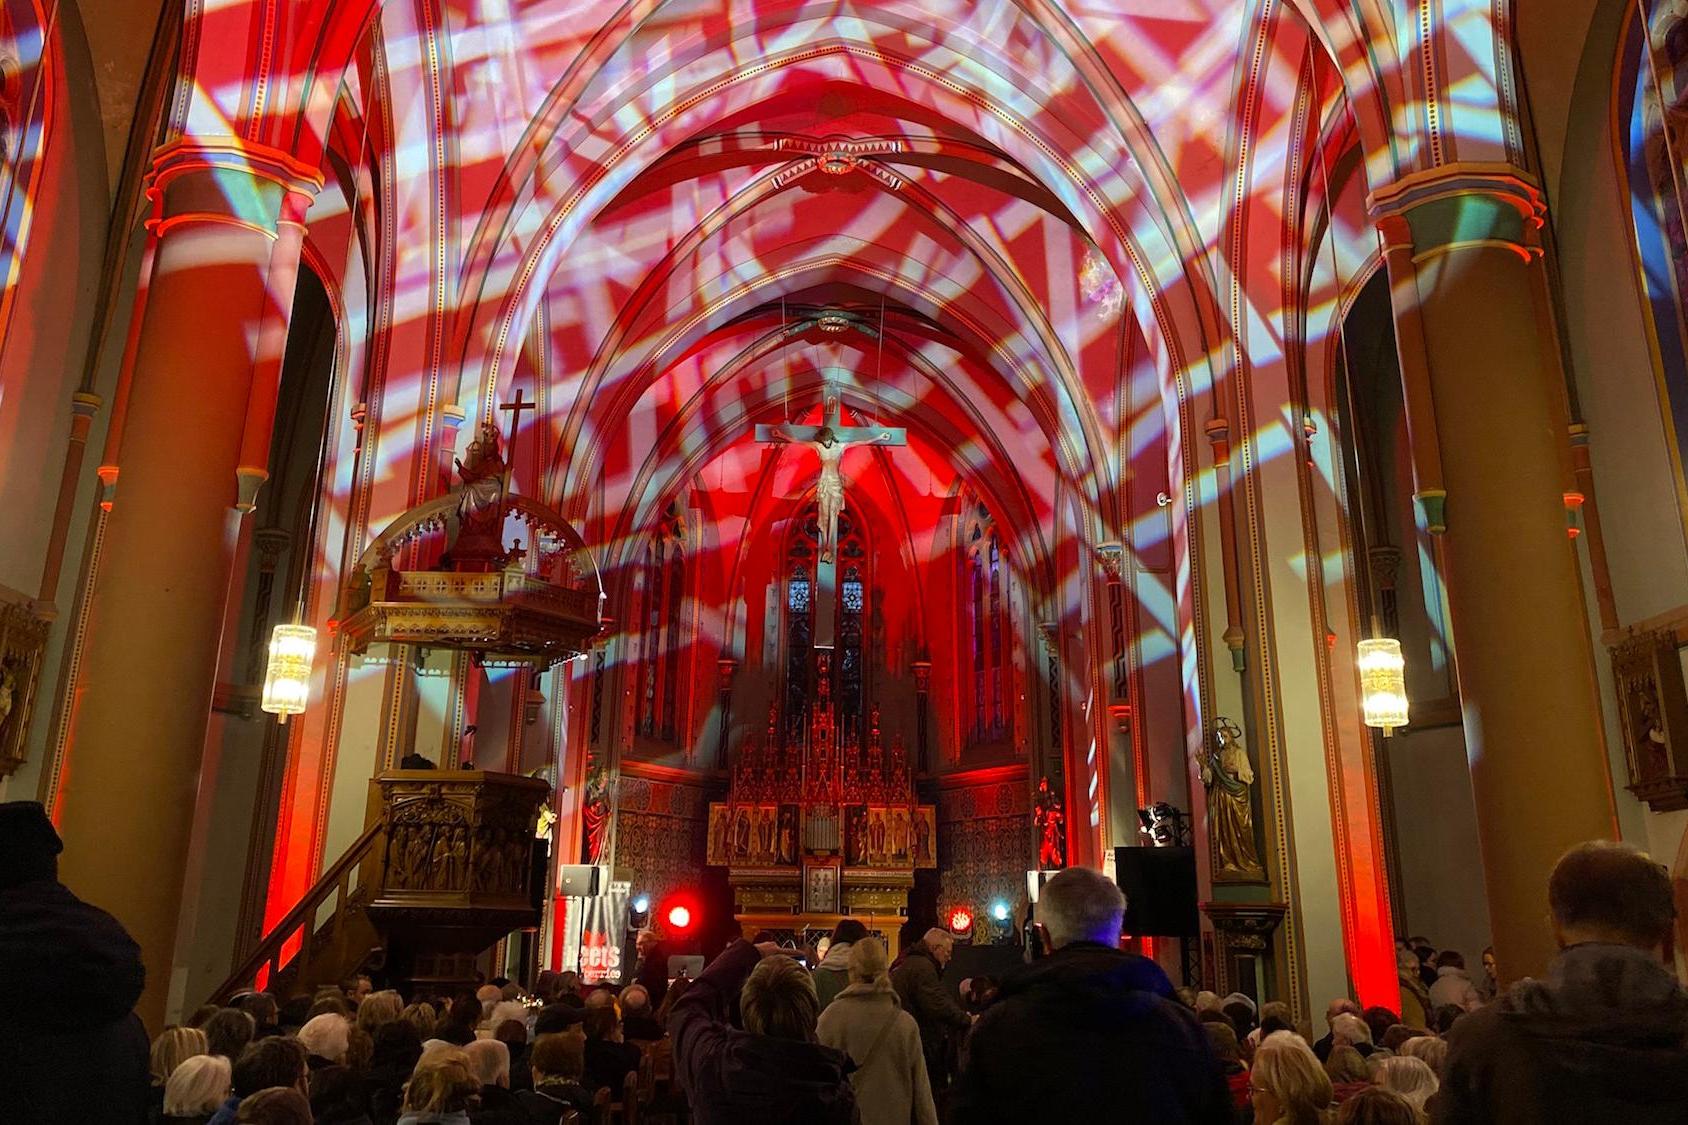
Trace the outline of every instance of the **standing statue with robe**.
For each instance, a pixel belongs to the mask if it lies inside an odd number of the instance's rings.
[[[1214,877],[1219,881],[1251,882],[1265,880],[1256,840],[1251,791],[1255,777],[1239,727],[1221,717],[1215,721],[1211,738],[1196,755],[1199,778],[1207,792],[1208,828]]]

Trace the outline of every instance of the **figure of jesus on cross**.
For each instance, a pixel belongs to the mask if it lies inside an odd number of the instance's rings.
[[[901,446],[906,445],[906,429],[891,427],[848,427],[843,424],[840,392],[834,384],[825,385],[821,426],[799,426],[786,423],[756,426],[756,440],[765,443],[798,443],[810,445],[820,458],[820,474],[816,490],[817,513],[820,532],[820,563],[833,565],[837,539],[838,518],[844,507],[844,483],[841,471],[842,457],[849,448],[866,445]]]

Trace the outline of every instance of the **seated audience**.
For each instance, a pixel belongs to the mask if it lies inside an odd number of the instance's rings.
[[[1401,1022],[1399,1015],[1390,1009],[1380,1006],[1373,1006],[1365,1009],[1362,1014],[1362,1018],[1370,1031],[1370,1041],[1373,1045],[1380,1043],[1388,1028]]]
[[[579,1009],[584,1007],[584,1001],[579,991],[581,982],[579,974],[573,971],[563,971],[558,975],[557,986],[557,1002]]]
[[[1366,1061],[1353,1046],[1342,1044],[1333,1047],[1323,1066],[1332,1083],[1333,1101],[1340,1105],[1358,1092],[1373,1085],[1372,1076]]]
[[[663,1028],[655,1019],[655,1009],[648,991],[642,985],[633,984],[623,989],[620,998],[622,1025],[624,1039],[631,1041],[653,1042],[662,1038],[664,1034]]]
[[[534,1043],[530,1058],[533,1078],[533,1089],[518,1093],[517,1098],[534,1125],[557,1125],[565,1113],[574,1110],[585,1116],[592,1111],[593,1095],[582,1084],[584,1069],[584,1037],[578,1029],[573,1031],[543,1035]]]
[[[266,992],[249,992],[238,996],[231,1002],[230,1006],[246,1012],[253,1017],[255,1024],[255,1037],[260,1038],[282,1033],[279,1023],[279,1007],[274,996]]]
[[[231,1066],[227,1059],[219,1055],[201,1054],[184,1059],[172,1072],[164,1090],[161,1121],[173,1125],[205,1125],[229,1097],[231,1092]]]
[[[384,990],[368,995],[359,1006],[356,1017],[356,1027],[373,1038],[378,1029],[386,1024],[404,1017],[405,1005],[403,998],[397,991]]]
[[[308,1069],[306,1049],[296,1038],[277,1036],[256,1041],[247,1047],[232,1067],[232,1094],[211,1119],[210,1125],[235,1125],[241,1101],[260,1091],[276,1087],[292,1088],[304,1094],[307,1088]]]
[[[1326,1060],[1334,1044],[1333,1039],[1334,1033],[1331,1029],[1337,1016],[1345,1014],[1357,1017],[1361,1016],[1363,1009],[1356,1001],[1346,998],[1340,998],[1330,1002],[1326,1009],[1325,1018],[1327,1026],[1327,1033],[1312,1045],[1315,1054],[1322,1062]]]
[[[621,1090],[626,1073],[639,1070],[641,1055],[637,1047],[624,1042],[614,1007],[594,1007],[587,1010],[584,1022],[587,1084],[593,1088],[608,1087],[616,1097]]]
[[[528,1028],[524,1020],[506,1020],[495,1029],[493,1038],[505,1045],[510,1056],[510,1090],[530,1089],[532,1084],[529,1058]]]
[[[267,1088],[242,1100],[235,1120],[241,1125],[313,1125],[309,1101],[299,1090],[291,1088]]]
[[[1463,1008],[1457,1005],[1448,1004],[1433,1009],[1430,1021],[1431,1025],[1430,1030],[1434,1033],[1445,1037],[1457,1021],[1467,1014]]]
[[[223,1009],[217,1004],[205,1004],[196,1009],[192,1015],[186,1020],[183,1026],[202,1030],[206,1022],[213,1016]]]
[[[480,1085],[476,1079],[465,1051],[454,1046],[445,1045],[420,1061],[406,1088],[402,1114],[397,1125],[470,1125],[469,1109],[473,1106],[480,1092]]]
[[[399,1116],[405,1087],[422,1053],[422,1040],[415,1024],[405,1018],[383,1026],[375,1034],[370,1062],[364,1077],[366,1100],[373,1120],[379,1125],[391,1125]]]
[[[1447,1005],[1454,1005],[1466,1012],[1472,1012],[1482,1005],[1482,999],[1466,968],[1463,956],[1455,950],[1444,950],[1436,957],[1437,981],[1429,988],[1429,995],[1432,1006],[1437,1008]]]
[[[1292,1032],[1278,1032],[1264,1039],[1257,1051],[1251,1074],[1255,1125],[1321,1125],[1333,1096],[1332,1083],[1309,1046]]]
[[[676,1075],[690,1102],[692,1118],[700,1125],[787,1121],[816,1125],[845,1125],[858,1120],[845,1054],[814,1041],[820,1006],[809,974],[770,942],[758,947],[738,940],[717,957],[673,1006],[670,1023]],[[735,999],[741,1012],[742,1030],[727,1021]]]
[[[847,964],[852,944],[868,936],[865,925],[855,918],[843,918],[836,924],[830,936],[830,943],[826,952],[812,972],[818,998],[823,1009],[850,983]]]
[[[172,1027],[167,1029],[154,1040],[150,1052],[151,1094],[151,1110],[154,1115],[161,1112],[166,1084],[170,1076],[180,1064],[188,1058],[207,1054],[207,1041],[203,1032],[195,1028]]]
[[[311,1018],[300,1030],[297,1038],[306,1049],[309,1064],[313,1070],[328,1066],[341,1065],[346,1060],[351,1023],[343,1017],[329,1013]]]
[[[1418,1058],[1427,1063],[1440,1079],[1448,1052],[1448,1040],[1428,1035],[1422,1035],[1409,1040],[1400,1047],[1400,1054],[1406,1057]]]
[[[998,1002],[980,1018],[969,1040],[969,1063],[962,1073],[951,1118],[954,1122],[1087,1122],[1096,1120],[1100,1106],[1134,1106],[1140,1119],[1173,1122],[1231,1121],[1233,1107],[1221,1068],[1198,1021],[1173,999],[1167,975],[1151,960],[1117,949],[1126,901],[1116,885],[1099,871],[1074,867],[1057,873],[1040,891],[1038,913],[1053,952],[1005,977]]]
[[[1498,974],[1498,963],[1492,946],[1484,949],[1481,955],[1481,972],[1476,981],[1479,994],[1484,1003],[1494,1000],[1501,991]]]
[[[1258,1028],[1257,1009],[1255,1002],[1246,995],[1239,993],[1232,993],[1223,998],[1220,1009],[1231,1021],[1241,1039],[1246,1043],[1251,1033]]]
[[[1362,1018],[1344,1013],[1336,1017],[1332,1024],[1332,1041],[1333,1047],[1345,1045],[1355,1049],[1363,1058],[1372,1054],[1374,1047],[1372,1028]]]
[[[453,1001],[446,1015],[435,1028],[433,1038],[458,1047],[465,1046],[477,1037],[476,1032],[483,1015],[483,1003],[474,996],[465,994]]]
[[[1438,1081],[1433,1071],[1423,1060],[1402,1056],[1383,1059],[1373,1077],[1377,1086],[1397,1093],[1411,1104],[1420,1115],[1426,1112],[1426,1105],[1438,1088]]]
[[[533,1030],[536,1036],[566,1031],[572,1028],[579,1028],[584,1020],[584,1008],[572,1006],[562,1001],[542,1008],[536,1017]]]
[[[849,982],[820,1013],[817,1028],[818,1042],[842,1051],[855,1063],[850,1078],[863,1125],[907,1125],[937,1125],[937,1114],[924,1060],[919,1031],[913,1017],[902,1009],[888,975],[889,959],[883,943],[864,934],[851,939],[846,964]]]
[[[1419,974],[1420,963],[1417,953],[1411,948],[1403,946],[1397,949],[1398,978],[1401,1000],[1401,1022],[1411,1027],[1428,1029],[1432,1006],[1429,993]]]
[[[1342,1102],[1335,1118],[1337,1125],[1420,1125],[1421,1116],[1408,1101],[1394,1092],[1377,1087],[1371,1087]]]
[[[1234,1030],[1227,1019],[1219,1022],[1209,1021],[1203,1022],[1202,1026],[1219,1061],[1236,1110],[1244,1110],[1250,1105],[1249,1070],[1243,1060],[1241,1048]]]
[[[207,1039],[207,1052],[228,1058],[232,1063],[240,1058],[246,1047],[255,1038],[256,1026],[254,1019],[248,1013],[232,1008],[224,1008],[208,1019],[203,1028]]]
[[[1670,875],[1643,852],[1624,844],[1597,842],[1576,846],[1562,857],[1549,878],[1547,898],[1553,933],[1560,952],[1543,978],[1519,982],[1495,1002],[1460,1020],[1451,1032],[1440,1092],[1431,1109],[1435,1122],[1505,1121],[1510,1125],[1552,1122],[1620,1122],[1627,1125],[1688,1121],[1688,997],[1670,967],[1675,911]]]
[[[510,1088],[510,1059],[507,1046],[496,1039],[480,1039],[465,1048],[473,1074],[480,1085],[478,1106],[470,1109],[470,1119],[473,1125],[526,1125],[527,1113]]]
[[[1378,1045],[1392,1052],[1399,1053],[1402,1046],[1407,1042],[1415,1038],[1426,1037],[1426,1033],[1420,1030],[1409,1027],[1404,1024],[1397,1024],[1387,1029],[1381,1041]]]
[[[364,999],[374,991],[372,978],[367,973],[357,973],[341,982],[340,991],[354,1012]]]
[[[113,916],[80,900],[58,880],[58,857],[64,845],[39,802],[0,803],[0,1045],[0,1116],[15,1121],[126,1123],[140,1120],[147,1110],[149,1045],[145,1028],[132,1012],[147,977],[137,944]]]
[[[372,1119],[366,1110],[365,1083],[358,1072],[346,1066],[331,1066],[315,1071],[310,1078],[309,1104],[315,1125],[372,1125]]]

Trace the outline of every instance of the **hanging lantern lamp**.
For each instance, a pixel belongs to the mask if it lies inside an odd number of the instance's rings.
[[[1393,638],[1381,637],[1360,641],[1357,648],[1357,663],[1360,679],[1365,726],[1382,729],[1385,737],[1389,737],[1395,729],[1405,727],[1409,720],[1409,706],[1404,675],[1405,661],[1399,641]]]
[[[317,642],[317,630],[311,626],[282,624],[274,627],[269,647],[268,660],[260,707],[264,712],[278,715],[280,723],[285,724],[289,716],[304,713],[308,699],[310,675]]]

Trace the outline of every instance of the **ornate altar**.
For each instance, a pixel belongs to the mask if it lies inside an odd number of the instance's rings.
[[[765,740],[748,740],[732,765],[729,799],[709,806],[707,863],[727,867],[739,921],[747,936],[764,928],[801,937],[806,930],[829,930],[842,915],[856,916],[894,941],[897,926],[906,915],[915,870],[938,866],[935,807],[918,803],[902,737],[884,743],[877,707],[871,712],[865,742],[847,733],[842,745],[836,744],[825,654],[806,736],[796,741],[783,737],[777,709],[771,713]]]
[[[355,654],[378,642],[473,651],[485,663],[530,665],[538,671],[585,652],[600,628],[601,589],[589,551],[578,533],[561,515],[538,502],[511,491],[495,428],[487,424],[458,469],[463,483],[449,493],[411,509],[380,533],[359,559],[342,591],[334,627]]]

